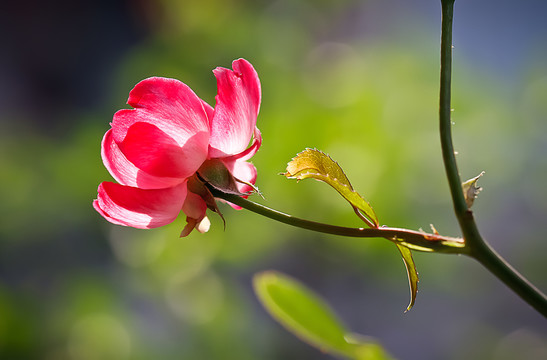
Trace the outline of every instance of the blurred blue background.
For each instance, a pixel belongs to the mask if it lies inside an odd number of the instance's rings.
[[[256,201],[296,216],[348,226],[362,226],[344,201],[324,184],[308,181],[298,184],[277,175],[294,155],[308,146],[324,150],[342,165],[355,188],[372,203],[383,225],[429,230],[430,222],[445,235],[459,235],[444,175],[437,132],[440,2],[420,0],[286,0],[270,1],[232,0],[99,0],[92,1],[4,2],[0,7],[0,29],[4,39],[0,56],[0,348],[1,359],[331,359],[292,336],[266,314],[251,291],[252,274],[272,268],[297,277],[324,297],[353,331],[376,338],[397,359],[547,359],[547,325],[545,320],[473,260],[464,257],[415,253],[421,283],[416,306],[404,315],[408,297],[406,274],[396,249],[384,239],[344,239],[290,228],[248,212],[222,207],[228,226],[213,214],[211,232],[178,239],[184,217],[164,228],[144,231],[110,225],[91,208],[99,182],[111,179],[100,160],[100,141],[115,111],[124,107],[129,91],[141,79],[155,75],[181,79],[212,105],[217,87],[211,70],[218,66],[230,67],[232,60],[243,56],[255,66],[262,82],[263,98],[258,124],[265,142],[253,160],[259,171],[257,184],[267,198]],[[453,108],[454,136],[462,177],[470,178],[486,170],[479,184],[485,188],[473,206],[480,229],[496,250],[542,290],[546,291],[547,145],[547,5],[542,0],[503,1],[455,1]]]

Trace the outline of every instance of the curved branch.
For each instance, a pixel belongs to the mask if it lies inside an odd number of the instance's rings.
[[[311,221],[292,216],[267,207],[243,198],[235,194],[228,194],[209,186],[209,189],[215,198],[219,198],[261,215],[280,222],[297,227],[318,232],[348,237],[371,238],[385,238],[393,242],[407,247],[413,250],[425,252],[434,252],[460,254],[465,252],[463,239],[444,236],[405,229],[387,227],[373,228],[358,228],[344,227]]]
[[[487,244],[480,234],[472,212],[467,206],[463,192],[459,175],[452,141],[451,126],[451,84],[452,62],[452,33],[454,0],[441,0],[442,12],[441,37],[440,103],[439,118],[441,144],[443,160],[454,206],[454,210],[465,240],[466,254],[474,258],[478,261],[536,310],[547,317],[547,297],[514,269],[498,254]]]

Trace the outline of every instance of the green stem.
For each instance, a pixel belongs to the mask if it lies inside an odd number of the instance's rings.
[[[393,242],[407,247],[413,250],[425,252],[437,252],[444,253],[461,254],[465,252],[464,244],[462,239],[444,236],[405,229],[388,227],[372,228],[355,228],[345,227],[321,223],[303,219],[289,215],[248,200],[234,194],[225,193],[210,186],[208,187],[214,197],[223,199],[255,213],[286,224],[301,228],[318,232],[348,237],[369,238],[385,238]]]
[[[471,250],[470,256],[474,258],[478,261],[510,288],[530,305],[545,317],[547,317],[547,297],[509,264],[484,241],[482,242],[477,242]]]
[[[452,141],[451,125],[451,83],[452,61],[452,34],[453,10],[454,0],[442,0],[441,50],[440,92],[440,105],[439,110],[441,146],[443,159],[456,214],[460,220],[459,215],[467,211],[467,208],[461,186],[461,180],[459,174]]]
[[[480,234],[472,213],[467,206],[461,185],[461,181],[458,170],[452,141],[451,126],[451,84],[452,62],[452,36],[454,0],[441,0],[442,12],[441,37],[440,103],[439,117],[440,121],[440,135],[443,160],[453,202],[454,210],[465,240],[465,247],[469,251],[465,253],[478,261],[536,310],[547,317],[547,297],[514,269],[486,243]]]

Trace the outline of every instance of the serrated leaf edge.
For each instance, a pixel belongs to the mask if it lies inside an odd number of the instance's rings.
[[[355,210],[357,215],[371,227],[379,227],[379,222],[377,216],[372,207],[364,197],[362,196],[350,186],[339,182],[337,178],[333,178],[327,175],[309,172],[301,175],[305,177],[299,178],[295,178],[299,181],[311,177],[319,181],[325,182],[335,189]],[[320,180],[316,177],[322,178],[326,178],[336,183],[336,185],[343,188],[347,188],[349,192],[356,195],[365,203],[369,210],[365,209],[357,205],[346,197],[342,192],[325,180]],[[363,219],[364,216],[367,219]]]
[[[377,216],[369,202],[361,195],[356,191],[354,189],[342,168],[332,157],[326,153],[315,148],[307,148],[300,152],[287,163],[287,169],[291,163],[307,152],[312,151],[317,152],[325,156],[336,165],[344,176],[346,184],[342,182],[337,178],[331,177],[327,174],[324,174],[313,172],[319,170],[317,168],[309,167],[301,170],[293,174],[288,171],[280,174],[289,179],[295,179],[299,181],[310,177],[316,180],[325,182],[335,189],[354,209],[358,217],[359,217],[372,228],[379,226],[379,221]],[[327,179],[336,183],[336,185],[348,188],[350,192],[356,194],[366,205],[368,209],[364,209],[356,205],[334,186],[327,181],[321,179],[317,179],[318,177]]]

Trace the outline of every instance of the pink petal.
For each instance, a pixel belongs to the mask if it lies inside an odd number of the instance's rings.
[[[206,215],[207,206],[204,200],[198,195],[190,191],[188,191],[185,201],[182,208],[183,211],[188,217],[200,220]]]
[[[125,186],[110,182],[104,182],[99,185],[97,198],[93,203],[94,208],[111,223],[138,228],[153,228],[165,225],[174,221],[181,210],[187,194],[186,182],[174,187],[162,189],[152,189],[146,190]]]
[[[105,166],[113,177],[122,185],[137,187],[143,189],[157,189],[171,187],[180,184],[183,180],[179,178],[162,177],[154,176],[138,168],[124,156],[112,136],[112,130],[108,130],[103,138],[101,149],[101,155]]]
[[[252,144],[244,151],[235,155],[229,156],[230,157],[225,157],[222,159],[226,161],[239,160],[249,160],[257,152],[260,147],[262,143],[262,137],[260,132],[258,128],[256,126],[254,130],[253,140]]]
[[[214,114],[214,110],[209,104],[202,100],[202,104],[204,108],[206,115],[208,119],[209,125],[210,126]]]
[[[214,70],[217,81],[218,93],[216,97],[216,104],[211,124],[211,132],[209,156],[213,158],[219,158],[239,154],[247,148],[253,135],[259,110],[261,98],[261,88],[257,73],[250,63],[242,58],[233,62],[233,71],[220,67]]]
[[[173,131],[176,136],[183,128],[192,133],[202,131],[208,128],[208,121],[204,107],[207,104],[202,100],[185,84],[178,80],[174,79],[158,77],[152,77],[141,81],[131,90],[127,103],[136,109],[144,109],[159,117],[155,121],[162,123],[161,128],[166,127],[166,132],[170,133],[169,128]]]
[[[114,116],[112,124],[112,136],[127,159],[141,169],[153,175],[172,177],[185,176],[194,172],[205,158],[208,150],[210,120],[208,116],[210,109],[188,86],[178,80],[155,77],[143,80],[134,87],[129,96],[128,104],[136,108],[135,110],[120,110]],[[175,167],[165,173],[155,172],[163,167],[156,166],[154,157],[167,153],[170,160],[166,161]],[[158,142],[160,150],[151,145]],[[153,134],[145,134],[151,130]]]
[[[201,165],[207,156],[207,144],[208,134],[205,132],[201,132],[188,137],[183,145],[177,144],[175,140],[156,126],[147,122],[136,122],[130,126],[123,141],[117,143],[121,151],[127,159],[140,169],[152,175],[160,177],[168,177],[184,179],[192,175]]]
[[[207,206],[204,200],[198,195],[190,191],[188,191],[186,199],[183,206],[183,211],[187,216],[186,220],[187,224],[182,231],[180,236],[183,237],[188,236],[195,227],[198,231],[202,232],[199,227],[203,219],[207,219],[206,214]],[[207,231],[209,228],[205,221],[203,230]]]
[[[207,216],[206,216],[199,220],[187,217],[186,221],[188,221],[186,225],[183,229],[180,235],[181,238],[187,236],[191,233],[193,229],[196,229],[198,232],[203,233],[207,232],[209,229],[211,224],[210,221]]]

